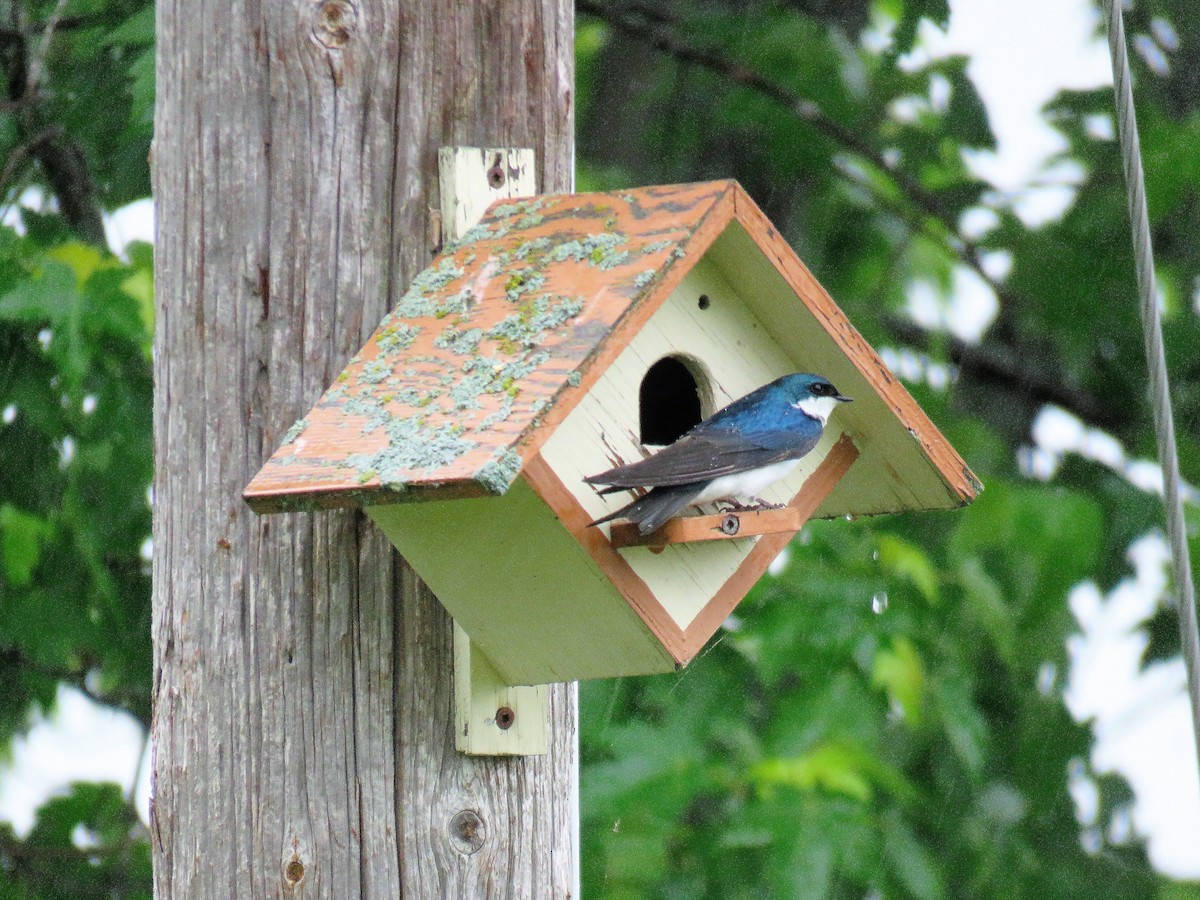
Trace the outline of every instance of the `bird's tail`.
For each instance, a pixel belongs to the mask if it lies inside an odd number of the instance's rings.
[[[657,529],[700,494],[704,485],[687,484],[675,486],[660,486],[618,510],[592,522],[591,527],[619,518],[625,518],[637,525],[641,535],[649,534]]]

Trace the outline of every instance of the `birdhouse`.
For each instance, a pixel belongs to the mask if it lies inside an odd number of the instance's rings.
[[[696,655],[806,519],[961,507],[980,490],[976,478],[741,187],[729,180],[602,193],[546,195],[492,204],[482,220],[436,256],[312,410],[285,435],[279,448],[245,490],[245,498],[258,513],[361,505],[438,597],[506,684],[519,685],[670,671]],[[757,511],[688,510],[650,535],[625,523],[589,524],[630,501],[628,492],[601,496],[584,477],[646,456],[732,401],[788,372],[820,373],[856,402],[839,405],[816,448],[760,498],[779,507]]]

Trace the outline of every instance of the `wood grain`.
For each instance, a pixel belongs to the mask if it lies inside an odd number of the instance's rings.
[[[544,191],[571,189],[574,13],[566,1],[402,4],[397,0],[282,0],[270,3],[164,0],[157,4],[155,437],[154,615],[155,687],[152,828],[157,897],[577,897],[576,706],[573,685],[550,688],[551,734],[546,757],[480,761],[453,750],[452,624],[442,608],[361,513],[336,511],[258,518],[244,506],[240,491],[292,424],[314,404],[429,259],[430,208],[436,208],[436,151],[445,144],[534,147]]]
[[[639,546],[650,547],[662,547],[668,544],[718,540],[742,539],[767,534],[793,534],[800,530],[807,518],[791,507],[786,506],[778,509],[748,510],[717,514],[676,517],[651,533],[642,534],[635,524],[627,522],[612,525],[609,537],[612,546],[617,549]]]

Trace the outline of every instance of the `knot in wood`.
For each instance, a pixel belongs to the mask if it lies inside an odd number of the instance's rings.
[[[329,49],[340,50],[349,42],[358,24],[358,7],[350,0],[322,0],[313,7],[311,30],[313,38],[321,45]]]
[[[285,867],[285,878],[289,886],[295,886],[304,878],[305,872],[305,867],[298,857],[293,856],[288,862]]]
[[[451,842],[455,849],[463,855],[470,855],[476,853],[483,846],[486,835],[485,823],[479,815],[473,810],[461,810],[451,820],[449,826]]]

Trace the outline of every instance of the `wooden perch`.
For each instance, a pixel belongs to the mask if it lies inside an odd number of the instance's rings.
[[[816,470],[789,504],[781,508],[756,510],[746,510],[708,515],[675,517],[650,534],[641,535],[635,523],[621,522],[611,526],[609,541],[614,549],[641,546],[661,549],[667,544],[754,537],[760,535],[798,532],[858,456],[857,448],[847,435],[843,435],[829,454],[830,466],[823,465]]]

